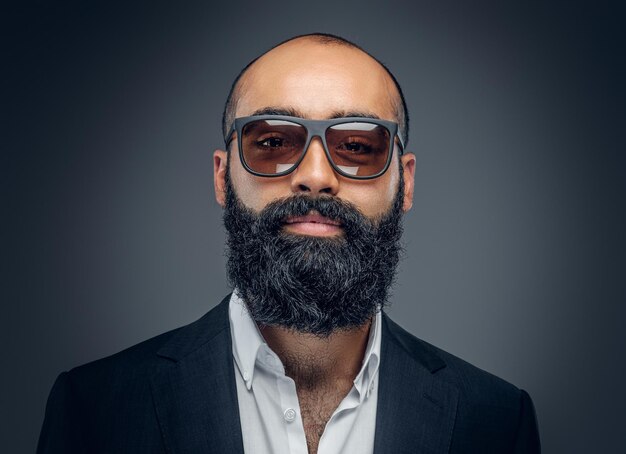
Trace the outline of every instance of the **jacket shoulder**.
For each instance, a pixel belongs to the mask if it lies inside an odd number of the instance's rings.
[[[416,377],[432,377],[433,382],[439,381],[448,385],[458,391],[454,433],[450,452],[458,453],[481,452],[509,452],[517,454],[538,454],[540,450],[539,435],[535,410],[531,399],[527,392],[500,378],[475,366],[460,358],[414,336],[385,316],[384,321],[384,331],[388,336],[388,342],[395,342],[406,354],[401,356],[412,359],[417,366],[406,370],[422,370],[421,375],[416,372]],[[424,375],[424,368],[430,374]]]
[[[509,382],[417,337],[407,331],[386,316],[386,322],[392,338],[415,359],[439,378],[455,386],[464,398],[479,405],[507,406],[518,407],[521,396],[521,390]]]
[[[194,345],[210,340],[211,334],[219,331],[228,325],[227,312],[229,295],[224,300],[199,319],[187,325],[166,332],[141,342],[109,356],[76,367],[66,372],[67,380],[71,383],[95,383],[105,381],[121,384],[127,379],[136,379],[150,372],[155,362],[159,360],[159,356],[170,358],[168,352],[174,349],[180,352],[182,344],[187,348],[193,348]]]
[[[172,363],[182,359],[222,333],[222,343],[217,345],[224,345],[224,327],[228,326],[228,296],[221,303],[195,322],[159,335],[112,355],[74,368],[59,375],[49,395],[37,453],[76,452],[163,452],[161,433],[154,409],[152,379],[159,365],[164,362]]]

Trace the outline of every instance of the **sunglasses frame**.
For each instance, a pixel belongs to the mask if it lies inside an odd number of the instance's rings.
[[[226,150],[234,139],[233,135],[237,132],[237,137],[241,138],[243,128],[250,122],[262,120],[285,120],[304,127],[307,132],[307,138],[301,155],[290,169],[276,174],[268,174],[257,172],[250,168],[244,159],[242,141],[238,140],[238,149],[241,163],[248,172],[256,176],[267,177],[279,177],[287,175],[294,171],[300,164],[307,152],[313,137],[319,137],[321,141],[328,160],[335,172],[345,177],[360,180],[368,180],[380,177],[388,170],[392,159],[396,136],[400,146],[400,154],[402,155],[404,147],[403,141],[398,134],[398,124],[390,121],[367,117],[343,117],[325,120],[314,120],[291,116],[275,115],[260,115],[236,118],[227,137]],[[390,140],[387,160],[382,170],[372,176],[355,176],[342,171],[332,160],[326,141],[326,130],[332,126],[353,122],[371,123],[386,128],[394,140]]]

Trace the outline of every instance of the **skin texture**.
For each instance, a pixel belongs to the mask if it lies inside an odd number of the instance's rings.
[[[298,116],[311,119],[326,119],[356,112],[396,122],[394,103],[399,97],[392,80],[375,60],[359,50],[344,45],[322,44],[306,37],[288,42],[268,52],[253,65],[240,81],[241,94],[236,111],[236,117],[250,116],[269,108],[296,111]],[[320,437],[331,414],[349,391],[360,368],[369,333],[370,320],[364,326],[345,332],[331,334],[327,339],[278,327],[259,326],[267,343],[283,361],[288,375],[296,382],[309,452],[316,452]],[[214,179],[216,199],[221,206],[225,205],[225,182],[227,162],[230,156],[230,178],[235,191],[244,205],[259,213],[272,200],[304,192],[310,196],[331,195],[353,203],[369,218],[377,217],[389,211],[398,188],[400,171],[395,148],[392,164],[384,174],[375,180],[357,181],[336,174],[327,159],[320,140],[315,137],[298,168],[287,176],[271,178],[253,176],[244,169],[236,152],[214,151]],[[404,213],[411,208],[413,199],[415,156],[405,151],[401,158],[404,181]],[[292,233],[314,235],[342,234],[340,229],[301,226],[287,227]],[[236,137],[231,144],[231,150],[237,150]]]

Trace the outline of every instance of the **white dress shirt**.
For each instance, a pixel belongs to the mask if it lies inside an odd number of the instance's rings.
[[[244,303],[234,290],[229,305],[229,313],[240,419],[245,454],[307,454],[308,450],[295,383],[292,379],[286,376],[281,360],[268,346],[250,315]],[[369,337],[361,369],[354,380],[352,388],[331,416],[319,441],[318,454],[358,453],[365,454],[373,452],[376,418],[381,337],[381,315],[378,311],[371,326]]]

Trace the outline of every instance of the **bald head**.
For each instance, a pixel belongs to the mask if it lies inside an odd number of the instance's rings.
[[[290,103],[287,109],[297,116],[315,117],[346,116],[341,114],[368,114],[364,109],[349,102],[351,93],[357,92],[366,106],[375,102],[384,104],[381,115],[373,115],[387,118],[399,123],[399,133],[405,145],[408,140],[408,114],[401,88],[393,75],[382,63],[355,44],[335,35],[317,33],[291,38],[277,45],[251,62],[242,70],[233,83],[225,106],[222,123],[225,141],[236,116],[247,116],[258,112],[254,107],[261,106],[267,110],[276,107],[284,107],[286,94]],[[304,96],[317,90],[320,94],[333,90],[334,109],[328,109],[332,106],[323,105],[322,98]]]

